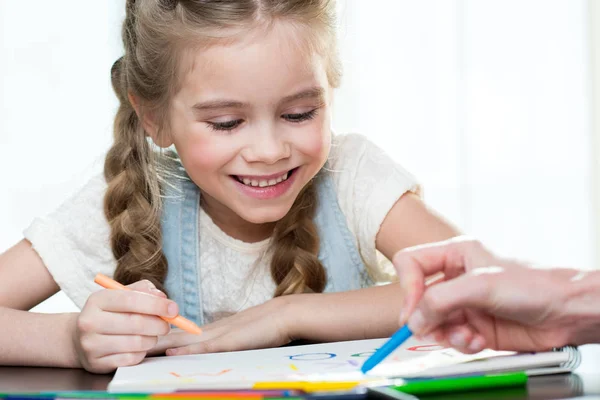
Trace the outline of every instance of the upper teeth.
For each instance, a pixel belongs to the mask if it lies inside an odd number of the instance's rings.
[[[260,180],[256,179],[242,178],[241,179],[244,184],[249,186],[260,187],[272,186],[285,180],[288,178],[288,172],[287,172],[282,175],[276,178],[274,178],[267,180],[262,179]]]

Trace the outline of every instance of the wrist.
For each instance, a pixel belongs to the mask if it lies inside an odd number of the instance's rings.
[[[283,328],[286,334],[291,340],[304,339],[306,324],[302,322],[305,321],[305,314],[307,307],[307,302],[311,295],[305,294],[294,294],[292,295],[282,296],[278,298],[281,302],[278,306],[278,310],[280,310],[281,319],[283,322]]]
[[[78,350],[78,339],[77,324],[79,313],[69,313],[63,315],[66,319],[66,332],[68,332],[67,348],[64,354],[66,355],[67,359],[65,360],[69,368],[84,368],[80,360]]]
[[[588,343],[596,343],[600,342],[600,272],[596,271],[588,271],[570,270],[570,275],[566,281],[563,281],[563,311],[568,331],[568,344],[581,345]]]

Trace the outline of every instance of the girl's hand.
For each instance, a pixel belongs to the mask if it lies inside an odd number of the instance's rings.
[[[200,337],[177,330],[160,339],[156,347],[152,350],[153,354],[165,351],[167,356],[179,355],[224,352],[273,347],[277,347],[288,343],[293,340],[290,334],[290,315],[286,311],[291,295],[272,299],[260,305],[250,308],[231,316],[202,327],[203,333]]]
[[[96,373],[105,373],[110,372],[121,366],[135,365],[144,359],[148,351],[156,345],[159,336],[168,334],[170,330],[169,324],[157,316],[173,317],[178,314],[178,308],[175,302],[167,299],[165,294],[154,287],[152,283],[146,280],[142,280],[127,286],[133,291],[104,289],[93,293],[88,299],[77,319],[73,331],[74,345],[80,365],[88,371]]]

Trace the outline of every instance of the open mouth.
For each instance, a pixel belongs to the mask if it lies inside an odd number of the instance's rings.
[[[245,186],[262,188],[267,187],[275,186],[287,180],[297,171],[298,167],[295,168],[275,177],[271,177],[268,179],[259,179],[256,177],[251,177],[253,178],[242,176],[232,175],[232,179],[233,178]]]

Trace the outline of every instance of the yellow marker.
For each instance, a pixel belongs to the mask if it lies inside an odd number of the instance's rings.
[[[307,392],[330,391],[336,391],[353,389],[355,387],[361,384],[365,383],[365,381],[350,381],[328,382],[322,382],[316,381],[312,382],[308,381],[285,381],[281,382],[258,382],[253,385],[253,389],[258,390],[301,390]]]

